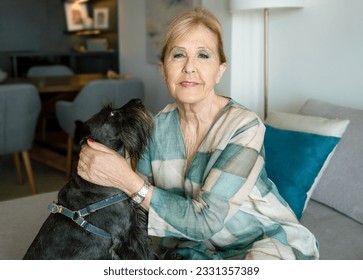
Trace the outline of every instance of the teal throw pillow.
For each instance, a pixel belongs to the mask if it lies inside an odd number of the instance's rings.
[[[315,179],[323,166],[326,159],[341,139],[337,137],[327,136],[295,131],[279,129],[266,125],[266,130],[264,142],[265,150],[266,169],[268,176],[275,184],[281,195],[287,202],[300,221],[307,198],[307,193],[313,185]]]

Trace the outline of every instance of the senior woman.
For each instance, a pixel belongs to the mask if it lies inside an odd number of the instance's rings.
[[[215,87],[219,82],[226,68],[226,60],[223,48],[221,28],[217,18],[207,10],[199,7],[176,17],[170,25],[166,33],[161,58],[160,69],[171,96],[175,99],[175,103],[166,106],[155,118],[155,130],[153,138],[141,160],[137,163],[137,172],[133,171],[123,157],[104,146],[90,139],[81,149],[78,174],[85,179],[100,185],[115,186],[125,192],[148,211],[148,231],[161,258],[208,259],[317,259],[319,255],[316,240],[312,233],[300,224],[287,204],[279,194],[275,186],[267,177],[264,167],[264,155],[263,142],[265,127],[257,115],[229,98],[216,94]]]

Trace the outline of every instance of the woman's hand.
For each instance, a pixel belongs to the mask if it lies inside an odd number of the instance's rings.
[[[77,169],[78,174],[84,179],[95,184],[104,186],[117,187],[129,195],[131,195],[139,190],[143,184],[143,180],[139,175],[134,172],[126,160],[126,159],[113,150],[100,143],[94,142],[93,140],[89,139],[86,144],[82,146],[79,158]]]

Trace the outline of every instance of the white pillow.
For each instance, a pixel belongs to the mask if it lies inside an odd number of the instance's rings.
[[[310,133],[327,136],[342,137],[349,123],[349,120],[331,119],[324,118],[320,117],[295,114],[280,112],[270,112],[265,122],[265,123],[270,125],[276,128]]]

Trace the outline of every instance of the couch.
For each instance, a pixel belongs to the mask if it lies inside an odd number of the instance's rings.
[[[296,182],[305,182],[308,188],[301,191],[298,197],[304,197],[300,200],[290,200],[292,205],[297,201],[300,207],[294,207],[295,211],[300,215],[301,223],[307,227],[315,234],[320,246],[320,259],[333,259],[344,260],[363,259],[363,202],[363,170],[362,166],[363,152],[363,110],[354,109],[335,105],[317,100],[309,99],[297,114],[271,114],[265,124],[270,128],[265,132],[268,139],[273,133],[280,133],[288,138],[292,130],[293,135],[291,148],[301,147],[305,145],[308,140],[298,145],[294,142],[301,136],[310,136],[320,132],[316,127],[334,134],[331,136],[322,136],[314,145],[319,145],[328,138],[330,145],[322,159],[314,160],[313,164],[306,164],[313,156],[308,153],[309,159],[304,159],[299,155],[299,162],[303,164],[299,173],[304,176]],[[49,213],[46,205],[56,199],[57,192],[51,192],[12,200],[0,202],[0,259],[21,259]],[[299,154],[288,149],[289,144],[279,140],[284,146],[284,152],[278,153],[284,155],[283,159],[284,163],[291,154]],[[266,142],[266,165],[270,164],[276,154],[269,155],[271,143]],[[318,161],[322,162],[313,173],[307,169]],[[277,176],[284,173],[286,169],[277,171]],[[306,130],[310,125],[309,135],[301,130]],[[287,182],[288,188],[293,188],[293,183]],[[281,182],[278,187],[284,184],[283,180],[275,178]],[[313,177],[309,182],[306,177]],[[281,189],[281,193],[288,193]],[[291,174],[289,170],[287,178]],[[287,199],[292,199],[287,195]]]
[[[266,120],[265,148],[266,152],[266,168],[269,176],[275,183],[280,192],[293,208],[302,223],[314,233],[320,245],[320,259],[333,259],[344,260],[363,259],[363,156],[363,110],[350,108],[329,103],[314,99],[308,99],[297,114],[289,114],[278,112],[271,112]]]

